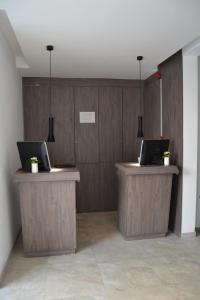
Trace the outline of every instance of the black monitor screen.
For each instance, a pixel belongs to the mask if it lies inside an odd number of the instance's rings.
[[[163,156],[164,152],[168,151],[169,145],[169,139],[163,139],[161,140],[142,140],[141,144],[140,157],[140,165],[163,165]]]
[[[42,141],[38,142],[32,141],[28,142],[17,142],[18,150],[19,150],[19,154],[22,166],[22,169],[27,172],[31,172],[31,165],[30,158],[33,157],[37,157],[39,161],[38,168],[39,166],[39,171],[50,171],[51,167],[47,148],[46,143],[47,142]]]

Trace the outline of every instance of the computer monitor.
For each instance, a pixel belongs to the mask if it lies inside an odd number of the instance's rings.
[[[51,170],[51,166],[48,153],[46,142],[42,141],[37,141],[39,142],[33,141],[29,141],[25,142],[19,141],[21,142],[17,142],[17,145],[21,162],[22,166],[22,169],[26,172],[30,172],[31,170],[31,165],[30,158],[33,157],[37,157],[39,161],[38,168],[39,166],[39,171],[49,171]]]
[[[163,156],[164,152],[168,151],[169,145],[169,139],[163,139],[161,140],[142,140],[141,144],[140,157],[140,162],[139,160],[140,165],[163,165]]]

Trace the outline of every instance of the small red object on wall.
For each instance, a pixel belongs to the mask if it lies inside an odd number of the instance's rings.
[[[161,74],[158,70],[155,75],[158,80],[162,79],[161,78]]]

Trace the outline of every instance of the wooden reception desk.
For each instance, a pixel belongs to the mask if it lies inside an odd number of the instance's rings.
[[[118,194],[118,227],[125,239],[136,239],[153,237],[166,235],[168,228],[169,213],[171,196],[171,191],[173,174],[178,175],[179,172],[177,167],[172,165],[167,167],[165,166],[140,166],[136,163],[118,163],[116,164],[118,179],[118,185],[119,189]]]
[[[80,175],[78,169],[74,168],[67,169],[52,169],[51,172],[45,172],[34,174],[21,171],[16,172],[14,180],[18,187],[20,202],[21,215],[24,252],[26,256],[36,256],[55,255],[75,252],[76,246],[76,201],[75,190],[76,181],[80,181]]]

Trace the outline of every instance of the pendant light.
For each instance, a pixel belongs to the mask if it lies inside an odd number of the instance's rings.
[[[140,114],[138,117],[138,126],[137,137],[140,138],[144,136],[143,131],[142,117]],[[140,83],[140,103],[142,100],[142,88],[141,73],[141,61],[143,60],[143,56],[137,56],[137,59],[139,63],[139,67]]]
[[[54,131],[54,119],[52,115],[52,89],[51,66],[51,52],[53,51],[54,47],[51,45],[47,45],[46,47],[47,51],[49,51],[50,62],[49,77],[49,106],[50,110],[49,121],[49,130],[48,137],[47,141],[50,142],[55,142]]]

